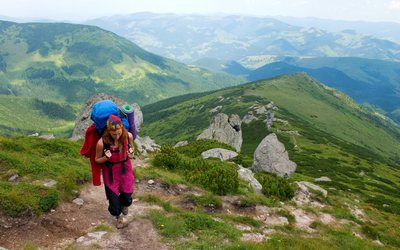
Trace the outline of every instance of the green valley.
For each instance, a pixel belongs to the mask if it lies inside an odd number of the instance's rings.
[[[0,21],[0,94],[2,99],[1,110],[7,110],[11,104],[15,113],[23,113],[25,109],[15,110],[20,105],[15,97],[32,98],[26,102],[43,102],[51,106],[58,106],[70,105],[74,106],[74,111],[92,95],[103,92],[136,102],[142,105],[176,95],[215,89],[243,83],[244,79],[222,74],[217,74],[192,66],[188,66],[160,56],[147,52],[131,42],[112,33],[93,26],[62,23],[28,23],[22,24]],[[49,126],[40,127],[36,126],[26,128],[17,126],[16,129],[24,130],[45,131]],[[52,125],[56,127],[65,126],[69,122],[73,121],[70,116],[60,118],[67,121],[64,125],[60,125],[57,121]],[[3,131],[13,130],[2,120],[0,125]],[[31,122],[27,119],[21,122]]]

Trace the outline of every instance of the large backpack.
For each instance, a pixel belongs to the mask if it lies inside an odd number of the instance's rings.
[[[122,109],[125,112],[121,112],[117,105],[113,101],[109,100],[103,100],[94,104],[92,110],[91,115],[91,119],[94,123],[86,130],[84,142],[80,151],[80,154],[85,156],[90,159],[90,161],[92,172],[92,181],[93,185],[97,186],[101,185],[101,170],[103,164],[99,164],[95,162],[96,150],[96,146],[98,141],[101,137],[104,131],[109,115],[113,114],[121,117],[122,114],[122,120],[125,128],[133,134],[133,138],[136,139],[136,128],[134,124],[133,108],[131,110],[125,104]],[[129,124],[133,124],[131,127]]]
[[[131,114],[127,114],[126,112],[121,112],[120,108],[111,100],[101,100],[93,105],[91,115],[91,119],[94,123],[97,133],[102,135],[106,126],[107,121],[110,115],[115,115],[120,117],[122,121],[124,126],[128,131],[132,133],[135,140],[136,136],[136,130],[134,122],[133,109],[131,107]],[[123,110],[129,109],[130,105],[123,105]]]

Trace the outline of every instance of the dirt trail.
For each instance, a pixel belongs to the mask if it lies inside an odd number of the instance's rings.
[[[130,223],[124,228],[119,230],[115,228],[116,219],[109,214],[103,186],[99,187],[88,184],[82,190],[79,196],[84,202],[82,206],[72,203],[62,203],[55,210],[38,218],[34,217],[30,219],[23,218],[13,219],[2,216],[0,216],[0,248],[13,249],[22,249],[27,242],[30,242],[41,249],[63,249],[73,244],[74,249],[81,249],[90,248],[90,245],[95,244],[97,249],[169,249],[165,245],[160,242],[160,238],[153,227],[151,222],[143,218],[147,211],[156,207],[136,200],[131,206],[129,212],[126,218]],[[93,233],[93,228],[100,224],[107,225],[112,228],[112,232],[99,232]],[[140,184],[136,183],[135,195],[140,192]],[[143,165],[139,159],[132,163],[138,165]]]

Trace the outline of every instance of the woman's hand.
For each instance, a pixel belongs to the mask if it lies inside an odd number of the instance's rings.
[[[104,150],[104,153],[107,159],[109,159],[112,155],[111,151],[109,150]]]
[[[134,155],[134,150],[131,148],[129,148],[128,151],[128,156],[130,159],[134,159],[135,158]]]

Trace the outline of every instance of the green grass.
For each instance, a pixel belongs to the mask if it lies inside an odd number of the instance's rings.
[[[201,213],[183,212],[172,214],[167,214],[157,211],[152,211],[149,216],[154,226],[169,244],[173,245],[174,249],[215,249],[216,244],[221,245],[222,242],[233,241],[237,241],[240,235],[239,231],[228,224],[223,222],[216,221],[209,215]],[[197,239],[190,240],[193,234]],[[181,240],[186,237],[190,239],[188,240]]]
[[[0,95],[0,134],[5,135],[27,135],[35,133],[44,134],[53,134],[58,137],[59,136],[69,137],[72,133],[76,112],[76,108],[69,105],[52,102],[39,101],[39,100],[31,98],[4,95]]]
[[[238,114],[242,117],[249,111],[252,105],[265,105],[272,101],[276,104],[275,117],[288,122],[275,122],[271,130],[267,129],[262,121],[264,117],[259,115],[259,120],[246,125],[242,123],[243,143],[237,162],[248,167],[252,165],[253,153],[261,140],[269,133],[276,133],[279,139],[285,146],[291,160],[297,163],[296,173],[289,179],[289,183],[296,181],[307,181],[314,182],[315,177],[328,176],[333,181],[315,183],[328,191],[328,198],[319,197],[320,202],[328,205],[320,211],[333,215],[337,220],[347,220],[359,226],[330,229],[318,222],[312,224],[322,235],[305,235],[292,227],[284,227],[265,244],[255,244],[232,241],[232,244],[223,245],[220,249],[319,249],[321,241],[327,249],[379,249],[367,235],[377,236],[388,248],[398,248],[400,236],[396,229],[400,226],[398,218],[400,195],[399,174],[400,129],[387,121],[359,106],[346,96],[334,90],[325,87],[307,76],[300,74],[292,76],[283,76],[268,80],[201,94],[174,98],[163,101],[165,107],[156,103],[143,108],[145,117],[144,131],[161,144],[172,144],[180,140],[194,140],[209,124],[213,116],[209,111],[218,105],[222,106],[221,112]],[[276,199],[260,196],[250,193],[249,189],[240,184],[237,193],[240,197],[240,207],[249,208],[262,204],[268,206],[280,206]],[[353,205],[363,209],[368,219],[364,222],[356,218],[349,210]],[[351,231],[358,231],[369,239],[362,240],[352,235]],[[162,120],[157,120],[157,115],[162,115]],[[220,101],[220,96],[225,97],[224,101]],[[299,136],[291,132],[297,131]]]
[[[64,139],[46,140],[38,138],[20,137],[0,137],[0,207],[1,211],[11,216],[18,216],[33,212],[33,213],[40,214],[47,211],[56,206],[62,200],[67,200],[72,199],[80,188],[80,185],[86,182],[90,179],[90,168],[87,163],[79,153],[81,142],[74,142]],[[19,175],[17,184],[11,183],[7,180],[15,174]],[[42,185],[50,180],[54,180],[58,183],[53,187],[46,187]]]

